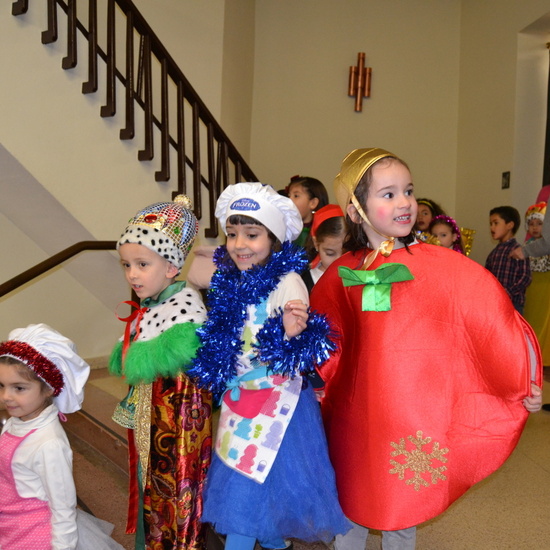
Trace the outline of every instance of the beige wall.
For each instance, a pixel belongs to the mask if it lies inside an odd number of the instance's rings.
[[[462,2],[461,21],[460,78],[457,179],[457,213],[462,223],[478,230],[473,258],[483,261],[493,246],[488,233],[488,213],[491,207],[510,204],[518,208],[523,217],[526,207],[534,202],[542,181],[542,156],[544,140],[540,122],[546,115],[545,97],[547,83],[541,84],[541,71],[546,81],[548,73],[548,55],[545,44],[550,39],[550,26],[546,23],[536,24],[550,9],[550,5],[543,0],[485,1],[467,0]],[[506,190],[501,189],[501,173],[511,171],[511,187]],[[526,36],[520,34],[530,25],[537,27],[537,33]],[[524,235],[523,229],[517,234],[521,241]]]
[[[255,2],[248,0],[231,0],[225,3],[225,19],[223,49],[222,88],[222,104],[220,122],[226,133],[241,153],[245,159],[250,160],[251,134],[251,127],[253,115],[254,56],[255,40]]]
[[[418,2],[403,0],[349,0],[344,2],[307,0],[257,3],[256,58],[252,136],[252,162],[260,177],[281,189],[295,173],[319,178],[330,188],[344,156],[354,148],[375,146],[386,148],[403,157],[411,165],[419,194],[439,199],[448,209],[454,209],[456,169],[460,19],[460,1],[425,0]],[[362,113],[354,113],[354,99],[347,96],[349,66],[356,64],[358,52],[366,52],[366,65],[372,67],[372,97],[364,100]]]
[[[261,180],[281,189],[296,172],[320,178],[329,188],[343,156],[355,147],[374,146],[388,147],[410,163],[418,194],[438,200],[463,224],[478,230],[472,258],[482,262],[493,245],[486,230],[488,209],[499,204],[512,204],[522,211],[533,201],[540,184],[548,54],[544,45],[550,40],[546,15],[550,7],[544,0],[206,0],[137,0],[137,5]],[[153,182],[157,164],[135,161],[143,138],[125,143],[117,138],[123,124],[120,113],[111,120],[98,117],[104,94],[81,95],[85,64],[70,72],[59,67],[64,53],[63,27],[58,44],[44,47],[39,41],[45,18],[42,6],[32,2],[28,14],[18,19],[11,16],[9,6],[0,10],[0,68],[0,143],[81,225],[83,230],[98,239],[116,239],[126,221],[140,206],[169,197],[171,186]],[[42,320],[69,329],[87,356],[107,352],[120,329],[105,298],[90,292],[68,268],[46,283],[49,300],[37,307],[35,289],[0,301],[0,336],[4,336],[13,325]],[[6,260],[0,267],[1,281],[50,255],[28,237],[21,225],[13,227],[5,216],[0,218],[3,240],[0,250]],[[348,69],[362,50],[373,73],[371,98],[365,100],[362,114],[353,112],[353,99],[347,96]],[[501,172],[512,171],[511,189],[500,190]],[[45,307],[60,302],[75,304],[77,308]],[[2,203],[0,215],[10,206]]]
[[[135,4],[197,92],[213,114],[219,120],[222,101],[222,66],[224,55],[224,24],[226,0],[209,0],[205,1],[187,0],[133,0]]]

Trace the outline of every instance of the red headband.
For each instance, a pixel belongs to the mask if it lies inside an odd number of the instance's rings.
[[[310,231],[311,236],[314,237],[316,234],[319,227],[322,223],[328,219],[336,217],[343,217],[344,215],[342,210],[340,206],[335,204],[329,204],[315,212],[313,219],[312,225]]]
[[[13,340],[3,342],[0,346],[0,356],[10,356],[22,362],[54,390],[53,396],[55,397],[60,394],[64,386],[63,376],[55,364],[27,343]]]

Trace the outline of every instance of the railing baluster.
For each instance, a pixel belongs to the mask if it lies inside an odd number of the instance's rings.
[[[120,139],[133,139],[136,133],[135,116],[136,105],[144,111],[144,148],[138,151],[139,161],[152,160],[154,156],[154,144],[160,133],[161,155],[159,170],[155,172],[155,181],[169,181],[171,155],[175,153],[177,160],[177,193],[186,193],[192,197],[195,213],[200,220],[203,212],[202,195],[204,187],[208,195],[204,203],[210,218],[205,233],[208,237],[218,236],[218,229],[214,214],[218,195],[234,176],[236,181],[258,180],[203,102],[149,26],[131,0],[106,0],[106,10],[98,14],[98,0],[88,0],[88,27],[77,17],[77,0],[47,0],[47,28],[42,34],[42,43],[48,44],[58,40],[58,7],[67,15],[67,54],[62,61],[62,68],[67,69],[77,66],[78,40],[82,37],[88,40],[88,80],[82,84],[82,93],[96,93],[99,86],[98,71],[105,67],[106,102],[101,108],[101,117],[113,117],[116,113],[116,88],[119,81],[125,86],[125,126],[120,131]],[[126,18],[125,67],[117,66],[116,49],[116,29],[119,13]],[[170,104],[173,89],[177,95],[176,129],[170,135]],[[29,0],[12,0],[12,14],[17,15],[26,13],[30,5]],[[153,104],[153,89],[160,89],[160,112]],[[106,28],[106,52],[100,47],[98,35]],[[157,61],[161,67],[161,83],[153,83],[153,76],[157,79],[156,66]],[[140,36],[139,52],[134,51],[135,37]],[[205,174],[201,170],[206,161]],[[186,126],[191,124],[191,132]]]
[[[56,4],[55,0],[47,0],[47,30],[42,32],[41,38],[42,44],[49,44],[57,41],[58,36],[57,19],[57,13]]]
[[[136,92],[137,97],[141,98],[143,91],[143,74],[144,68],[143,70],[144,48],[144,36],[140,34],[140,41],[138,59],[138,75],[136,87]]]
[[[161,67],[161,170],[156,172],[155,173],[155,181],[160,182],[164,182],[170,180],[170,172],[169,145],[170,147],[169,138],[169,114],[168,91],[168,83],[167,60],[162,58]]]
[[[193,146],[193,160],[192,164],[193,172],[193,201],[194,211],[197,219],[202,219],[201,190],[201,169],[200,146],[199,108],[197,103],[193,102],[192,107],[193,119],[192,124]]]
[[[178,193],[185,194],[187,190],[186,179],[186,162],[185,133],[184,100],[184,95],[183,84],[180,80],[177,85],[177,174],[178,172],[177,183]]]
[[[208,180],[208,187],[210,191],[215,178],[215,171],[214,148],[214,138],[213,125],[210,121],[207,124],[207,158]]]
[[[217,198],[221,192],[221,190],[227,186],[228,167],[227,164],[227,146],[225,142],[219,140],[218,145],[218,151],[216,167],[216,173],[215,180],[211,183],[209,197],[209,215],[210,223],[209,227],[205,228],[205,237],[210,238],[216,238],[218,235],[218,226],[215,215],[215,210]]]
[[[242,176],[242,167],[240,162],[236,160],[235,165],[235,183],[238,183],[243,181]]]
[[[229,184],[228,179],[229,170],[228,161],[228,149],[226,141],[220,141],[221,147],[221,159],[220,163],[222,176],[221,183],[216,189],[217,197],[225,187]]]
[[[116,113],[116,83],[115,79],[116,59],[115,32],[115,11],[114,0],[108,0],[107,15],[107,58],[106,77],[106,104],[102,106],[100,112],[102,117],[113,117]]]
[[[97,46],[97,0],[89,0],[88,21],[88,81],[82,84],[82,93],[85,94],[97,92],[98,87]]]
[[[62,69],[73,69],[77,64],[77,44],[76,40],[77,18],[76,0],[68,0],[67,7],[68,12],[67,15],[67,56],[62,59]]]
[[[148,161],[152,160],[154,156],[153,133],[153,115],[152,92],[151,50],[150,39],[147,35],[144,37],[143,60],[144,94],[144,107],[145,125],[144,129],[145,133],[145,144],[144,149],[138,152],[138,159],[141,161]]]
[[[208,196],[209,202],[209,208],[211,208],[211,198],[215,195],[216,183],[215,165],[214,156],[214,137],[213,124],[209,121],[207,124],[207,153],[208,175],[208,183],[207,188],[209,192]],[[216,220],[210,212],[209,220],[210,226],[205,232],[205,236],[208,232],[212,233],[215,229]]]
[[[120,131],[119,137],[123,140],[133,139],[135,135],[134,86],[134,28],[132,11],[127,14],[126,39],[126,72],[125,95],[125,128]]]
[[[28,10],[28,0],[18,0],[12,3],[12,15],[16,16],[21,15],[27,12]]]

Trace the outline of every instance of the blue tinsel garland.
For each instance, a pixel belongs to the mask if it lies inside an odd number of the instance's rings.
[[[310,312],[306,329],[299,336],[286,340],[281,314],[277,316],[268,318],[256,335],[256,342],[253,346],[257,351],[260,361],[269,364],[272,371],[279,374],[292,377],[299,373],[304,374],[315,372],[315,367],[320,365],[327,360],[330,354],[336,347],[334,341],[336,339],[325,316],[318,314],[314,314]]]
[[[199,386],[210,389],[217,398],[226,390],[226,385],[236,374],[236,362],[244,343],[241,339],[242,331],[247,315],[247,306],[260,304],[277,286],[282,276],[290,272],[301,272],[306,268],[308,263],[303,249],[289,242],[284,242],[281,252],[273,252],[265,265],[256,265],[245,271],[240,271],[230,259],[225,246],[219,247],[214,254],[214,259],[217,269],[212,278],[208,298],[209,313],[207,322],[197,331],[203,345],[199,350],[191,368],[186,372]],[[311,365],[312,357],[323,356],[319,342],[326,339],[328,332],[328,323],[322,339],[317,322],[308,321],[308,329],[298,337],[277,344],[276,341],[285,339],[280,315],[268,320],[261,330],[270,334],[260,336],[266,347],[259,345],[266,354],[262,359],[269,363],[273,360],[278,372],[291,373],[290,361],[285,360],[283,365],[282,358],[289,350],[294,361],[294,367],[301,371],[307,356]],[[315,350],[310,347],[306,353],[298,353],[310,339],[305,334],[311,327],[316,327]],[[291,348],[283,350],[290,343]]]

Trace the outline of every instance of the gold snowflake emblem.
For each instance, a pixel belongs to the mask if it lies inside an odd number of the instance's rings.
[[[445,465],[436,466],[435,461],[442,463],[446,463],[447,459],[444,455],[450,452],[448,448],[440,449],[439,442],[434,442],[429,453],[425,447],[433,441],[431,437],[423,438],[423,432],[418,430],[415,437],[410,434],[407,438],[414,447],[411,451],[408,448],[404,438],[400,439],[399,443],[391,442],[390,444],[394,449],[391,453],[391,457],[404,456],[404,462],[399,462],[395,460],[391,459],[390,464],[394,467],[389,470],[390,474],[397,474],[400,480],[404,480],[408,471],[412,472],[412,476],[405,480],[406,485],[412,485],[417,492],[422,486],[427,487],[431,484],[425,479],[430,476],[432,484],[436,484],[439,480],[445,480],[448,478],[442,473],[448,469]]]

